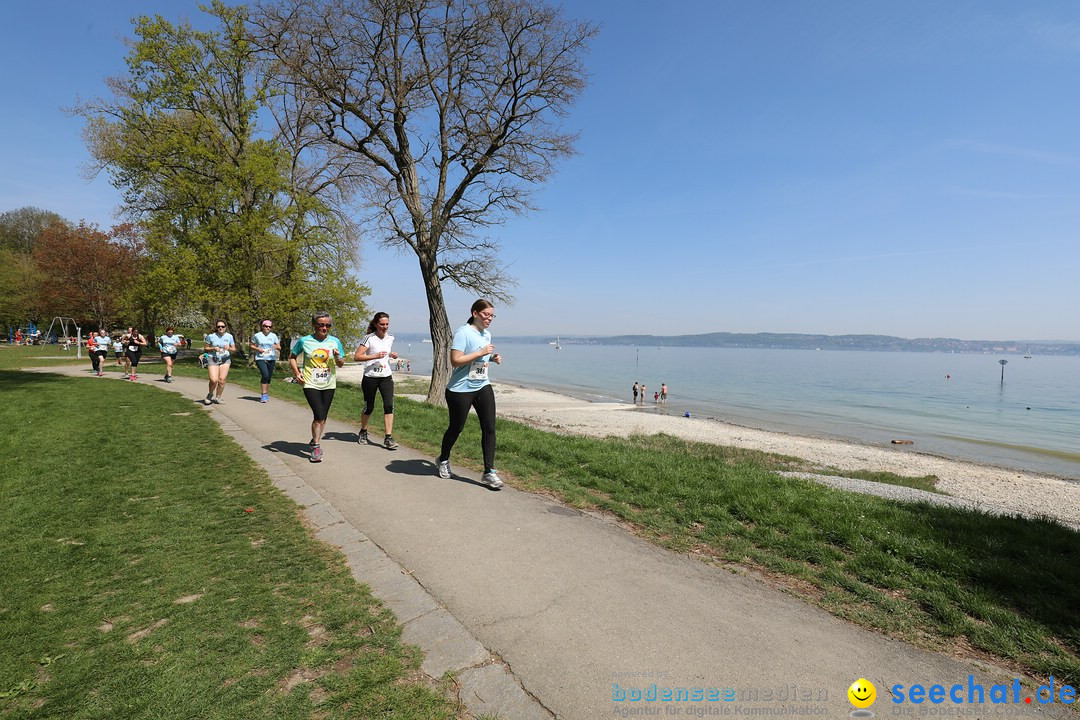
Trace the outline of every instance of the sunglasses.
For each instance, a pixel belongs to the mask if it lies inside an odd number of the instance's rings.
[[[332,323],[315,323],[315,327],[322,328],[328,328],[332,327]]]
[[[219,325],[218,324],[217,329],[224,329],[227,327],[224,325]]]

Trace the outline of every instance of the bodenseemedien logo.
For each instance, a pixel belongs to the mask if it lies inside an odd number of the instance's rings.
[[[848,688],[848,697],[850,702],[857,709],[850,713],[850,717],[874,717],[874,713],[868,709],[876,701],[876,687],[870,682],[864,678],[860,678]]]

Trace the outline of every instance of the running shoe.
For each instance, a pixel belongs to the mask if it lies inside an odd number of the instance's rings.
[[[213,400],[213,396],[209,393],[205,398],[204,403],[205,405],[209,405],[211,404]]]
[[[391,435],[385,435],[383,446],[388,450],[395,450],[399,448],[398,444],[394,440]]]
[[[170,376],[165,376],[165,382],[168,383],[172,383],[173,381],[172,377]]]
[[[96,373],[97,377],[103,377],[103,372],[99,371]]]
[[[310,461],[314,463],[322,462],[323,453],[319,445],[312,446]]]
[[[480,482],[492,489],[497,490],[501,488],[504,483],[498,476],[496,471],[493,469],[484,473]]]
[[[447,479],[451,479],[452,477],[449,461],[438,461],[438,474],[440,478]]]
[[[264,393],[261,396],[260,402],[263,403],[267,403],[268,401],[268,394]]]
[[[136,374],[132,374],[130,377],[131,382],[132,381],[136,381],[137,380],[137,376]]]
[[[223,400],[219,397],[213,397],[211,400],[212,403],[217,404],[223,404]]]
[[[358,443],[362,445],[367,445],[369,442],[369,437],[367,429],[360,429],[358,437]]]

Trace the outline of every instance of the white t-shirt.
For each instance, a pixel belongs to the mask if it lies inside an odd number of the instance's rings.
[[[369,333],[362,337],[359,345],[367,348],[367,355],[377,354],[384,351],[388,354],[384,358],[367,361],[364,366],[364,377],[392,377],[391,359],[389,355],[395,337],[387,333],[384,338],[379,338],[375,333]]]

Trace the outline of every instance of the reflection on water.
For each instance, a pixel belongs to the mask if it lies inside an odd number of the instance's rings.
[[[644,382],[649,390],[643,412],[654,412],[653,393],[664,382],[669,386],[668,414],[703,416],[755,427],[885,444],[894,439],[911,439],[916,450],[1080,479],[1080,356],[1046,356],[1010,361],[1002,383],[999,356],[966,354],[609,346],[574,345],[564,340],[559,351],[548,345],[498,343],[504,363],[491,369],[492,379],[554,390],[596,402],[631,402],[633,382]],[[429,345],[413,359],[413,371],[430,372]]]

